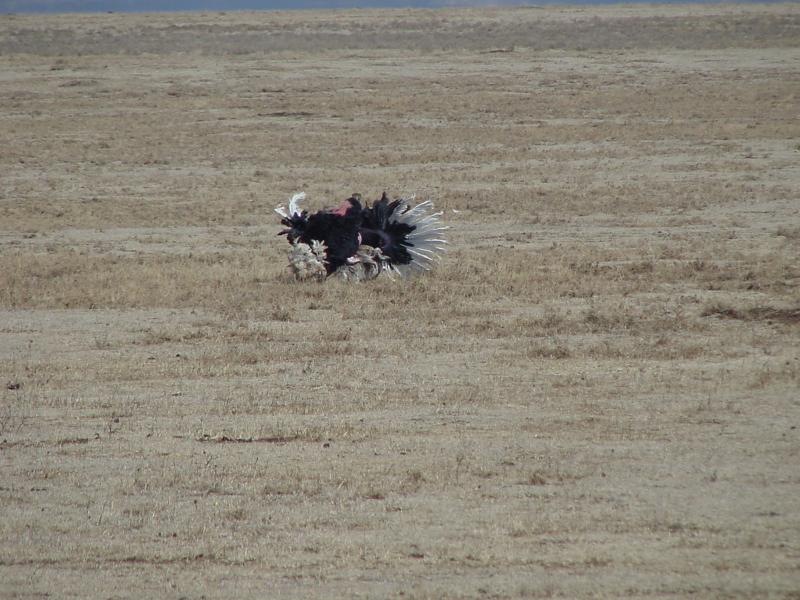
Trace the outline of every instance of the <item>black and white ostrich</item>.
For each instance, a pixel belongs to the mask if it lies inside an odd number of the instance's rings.
[[[381,198],[371,205],[362,205],[360,194],[354,194],[335,208],[322,210],[310,215],[298,205],[306,198],[304,193],[295,194],[289,201],[288,206],[274,209],[281,217],[281,223],[287,227],[278,234],[286,236],[292,247],[289,253],[290,267],[296,278],[322,280],[331,275],[351,282],[372,279],[384,274],[405,276],[414,272],[430,270],[447,243],[442,233],[448,228],[440,223],[441,212],[435,213],[431,201],[425,201],[410,208],[408,199],[390,200],[384,191]]]

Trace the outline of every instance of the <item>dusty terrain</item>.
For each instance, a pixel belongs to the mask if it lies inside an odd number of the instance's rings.
[[[795,597],[800,591],[800,5],[739,6],[61,16],[0,16],[0,598],[528,597]],[[285,274],[285,245],[271,210],[297,190],[306,190],[315,209],[357,191],[372,198],[384,191],[433,198],[452,227],[450,252],[431,276],[355,286],[293,283]]]

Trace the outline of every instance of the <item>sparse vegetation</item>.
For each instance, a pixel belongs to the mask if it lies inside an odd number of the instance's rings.
[[[624,597],[629,596],[792,597],[797,580],[800,277],[797,152],[797,4],[631,7],[66,16],[0,18],[0,565],[1,597],[203,597],[224,589],[231,597]],[[434,274],[409,281],[294,283],[272,208],[302,188],[319,207],[357,191],[374,198],[382,192],[431,196],[452,226],[450,252]]]

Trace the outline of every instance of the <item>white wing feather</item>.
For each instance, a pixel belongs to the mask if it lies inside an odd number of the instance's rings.
[[[304,192],[300,192],[293,195],[290,199],[288,205],[288,209],[283,206],[278,206],[273,210],[284,218],[288,218],[300,215],[302,211],[299,207],[299,203],[304,200],[305,200],[306,196]]]

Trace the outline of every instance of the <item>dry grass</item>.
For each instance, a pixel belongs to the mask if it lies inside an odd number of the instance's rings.
[[[7,597],[469,597],[791,597],[796,594],[800,523],[797,500],[800,272],[796,106],[799,11],[795,5],[727,6],[178,15],[6,16],[0,19],[0,373],[0,596]],[[409,281],[380,281],[360,286],[294,283],[284,270],[286,247],[270,210],[302,188],[316,207],[353,192],[430,195],[453,227],[450,252],[434,274]]]

